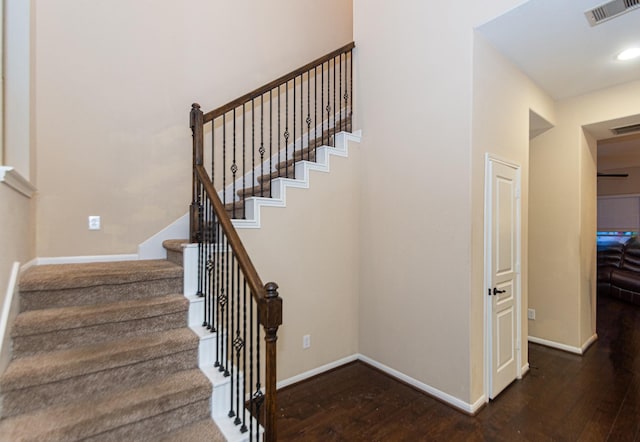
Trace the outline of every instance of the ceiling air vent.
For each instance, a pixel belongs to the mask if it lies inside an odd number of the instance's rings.
[[[640,132],[640,123],[636,124],[635,124],[613,128],[610,129],[613,134],[617,135],[622,135],[631,133],[636,132]]]
[[[640,7],[640,0],[613,0],[584,13],[591,26],[594,26],[608,20]]]

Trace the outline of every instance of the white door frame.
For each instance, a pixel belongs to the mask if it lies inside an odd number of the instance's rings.
[[[516,240],[516,255],[517,269],[515,302],[516,308],[516,349],[517,379],[522,379],[522,300],[521,267],[522,260],[521,233],[522,226],[521,207],[521,167],[518,163],[487,152],[485,156],[484,218],[484,281],[482,294],[484,301],[484,328],[483,332],[484,352],[484,389],[485,402],[489,402],[492,370],[491,351],[491,300],[488,295],[492,282],[491,256],[492,240],[491,207],[489,207],[491,182],[490,166],[491,162],[503,164],[516,170],[517,177]]]

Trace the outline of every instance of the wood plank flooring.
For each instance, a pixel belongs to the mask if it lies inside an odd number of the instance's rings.
[[[598,301],[598,339],[583,357],[533,344],[529,345],[530,372],[521,381],[517,381],[472,418],[412,388],[361,362],[355,362],[279,391],[278,440],[286,441],[640,441],[640,307],[605,298]]]

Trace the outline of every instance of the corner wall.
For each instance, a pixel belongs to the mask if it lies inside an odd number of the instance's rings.
[[[357,45],[356,115],[358,128],[363,130],[363,157],[360,242],[361,281],[360,310],[360,353],[467,404],[476,399],[471,392],[472,300],[471,270],[478,257],[472,254],[472,178],[473,27],[516,5],[517,1],[494,1],[477,4],[466,3],[464,9],[455,3],[408,0],[399,3],[380,0],[355,0],[354,5],[354,34]]]
[[[530,249],[529,306],[536,309],[537,320],[529,323],[529,335],[580,350],[595,333],[596,273],[595,269],[596,213],[596,171],[597,161],[595,140],[583,131],[584,126],[640,113],[640,80],[557,102],[556,127],[532,141],[530,163],[530,226],[529,235]]]
[[[520,316],[522,331],[520,346],[523,366],[528,363],[527,328],[529,245],[528,237],[529,225],[529,127],[531,110],[550,122],[555,121],[554,101],[480,35],[476,32],[474,41],[473,147],[472,162],[472,264],[471,313],[471,364],[472,398],[478,400],[484,393],[485,368],[484,361],[485,282],[484,219],[485,154],[490,153],[520,165],[521,169],[521,276],[521,306]]]
[[[335,0],[248,2],[232,2],[220,0],[196,0],[186,3],[164,0],[89,2],[78,0],[45,1],[35,0],[34,12],[36,118],[37,182],[40,193],[37,230],[37,256],[43,257],[135,253],[137,245],[187,212],[190,198],[191,137],[188,118],[191,103],[198,101],[204,110],[211,110],[352,40],[352,1]],[[87,231],[87,215],[101,215],[103,228],[99,231]]]

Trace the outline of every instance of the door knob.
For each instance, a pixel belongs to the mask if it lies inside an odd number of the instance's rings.
[[[494,295],[504,293],[507,291],[505,290],[500,290],[495,287],[493,289],[493,295],[496,296]]]

